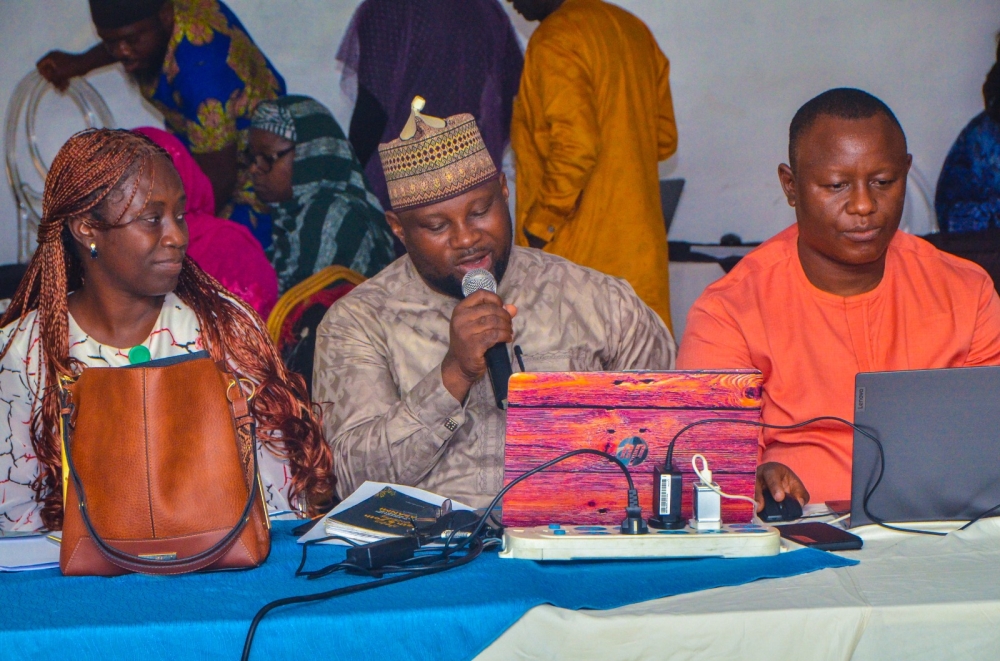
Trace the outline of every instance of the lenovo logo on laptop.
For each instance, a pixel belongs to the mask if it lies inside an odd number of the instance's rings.
[[[859,387],[856,391],[856,411],[865,411],[865,387]]]

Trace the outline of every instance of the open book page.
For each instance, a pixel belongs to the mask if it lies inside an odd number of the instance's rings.
[[[387,487],[392,489],[399,493],[435,507],[440,507],[447,499],[442,496],[420,489],[403,485],[366,481],[354,492],[321,519],[306,534],[299,538],[299,543],[322,538],[331,535],[327,531],[327,527],[330,517],[338,515],[352,508],[373,497]],[[371,531],[362,531],[370,539],[356,539],[361,543],[366,543],[383,538],[388,535],[377,536]],[[452,500],[452,509],[462,511],[475,511],[470,506]],[[345,545],[347,543],[335,540],[323,543],[332,543]],[[353,538],[350,534],[345,537]]]

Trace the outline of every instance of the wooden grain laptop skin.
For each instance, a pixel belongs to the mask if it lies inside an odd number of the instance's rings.
[[[608,452],[625,461],[638,489],[644,516],[652,515],[652,475],[654,466],[663,464],[670,440],[684,426],[699,419],[716,418],[760,421],[762,377],[758,371],[676,371],[672,372],[610,372],[514,373],[509,384],[505,455],[505,483],[549,460],[577,448],[591,448]],[[573,457],[522,482],[504,497],[502,519],[505,526],[531,526],[551,523],[619,525],[626,505],[627,484],[619,469],[595,456]],[[684,472],[683,515],[691,518],[693,473],[690,458],[699,452],[708,459],[715,480],[726,493],[754,496],[759,428],[746,424],[723,423],[698,426],[685,432],[676,443],[673,464]],[[722,499],[724,523],[750,522],[754,508],[746,501]]]

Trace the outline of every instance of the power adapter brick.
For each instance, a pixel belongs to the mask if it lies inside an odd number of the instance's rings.
[[[419,547],[419,542],[417,538],[412,536],[390,538],[359,546],[347,548],[346,562],[366,570],[374,570],[410,559]]]

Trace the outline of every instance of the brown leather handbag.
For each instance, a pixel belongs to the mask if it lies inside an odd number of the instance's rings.
[[[60,565],[63,574],[112,576],[126,573],[175,574],[197,571],[256,567],[267,558],[270,548],[269,523],[257,469],[256,430],[241,380],[218,368],[205,351],[194,354],[117,368],[88,367],[78,378],[61,383],[62,433],[64,452],[64,518]]]

